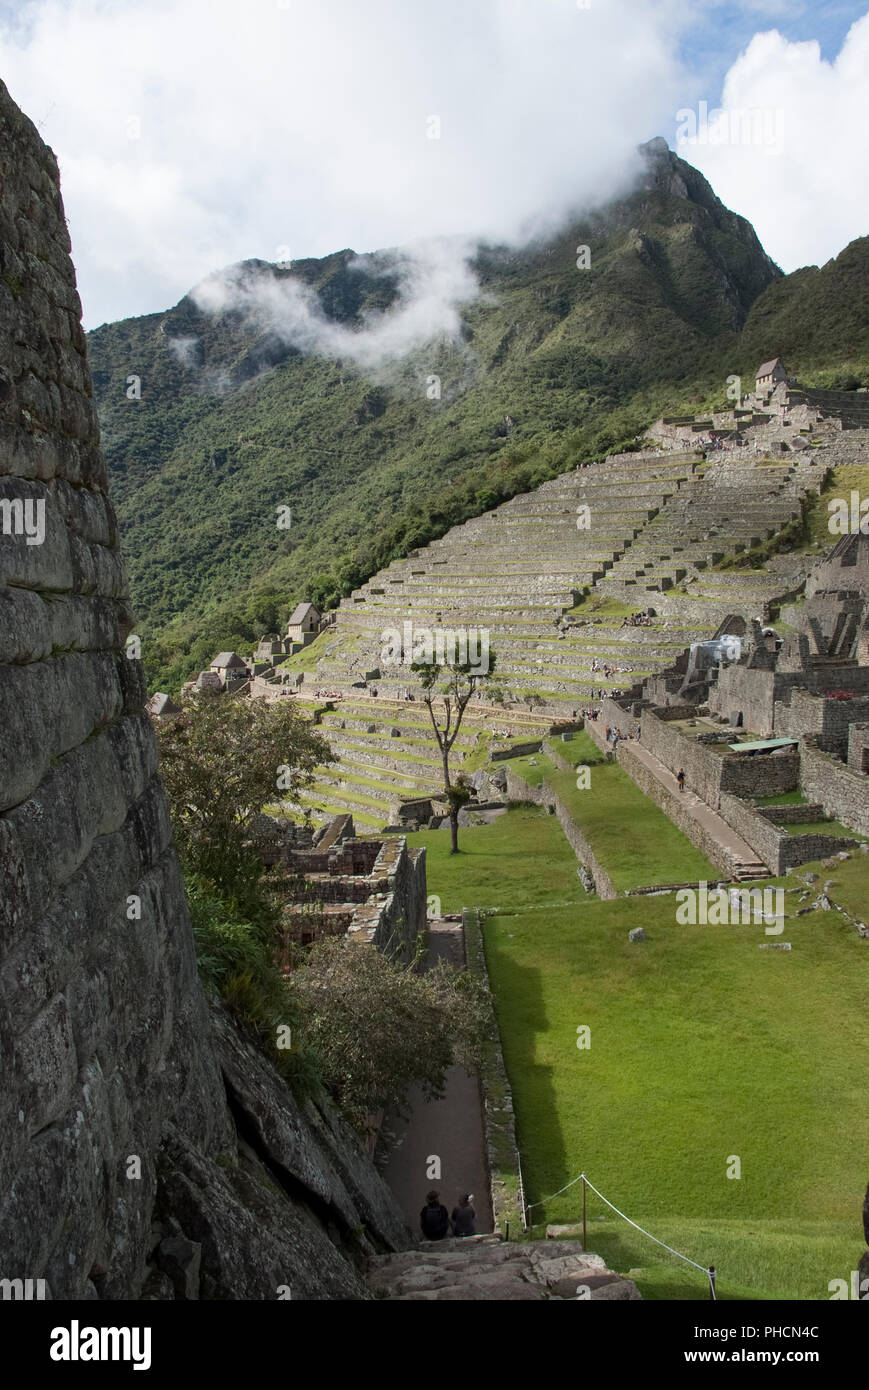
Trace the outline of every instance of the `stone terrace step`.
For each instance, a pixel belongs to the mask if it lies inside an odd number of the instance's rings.
[[[416,1250],[373,1258],[367,1280],[374,1297],[389,1300],[412,1301],[538,1301],[542,1300],[635,1301],[642,1298],[634,1283],[608,1269],[603,1258],[584,1250],[578,1241],[504,1242],[494,1236],[427,1242]]]

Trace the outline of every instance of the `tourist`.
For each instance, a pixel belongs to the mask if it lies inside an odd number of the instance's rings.
[[[677,777],[677,781],[680,793],[684,791],[685,783],[685,774],[684,769],[680,768]]]
[[[459,1198],[459,1203],[453,1210],[451,1214],[451,1221],[453,1233],[456,1237],[469,1237],[475,1235],[475,1209],[471,1206],[472,1194],[464,1194]]]
[[[609,743],[611,738],[612,731],[610,726],[606,726],[605,733],[606,742]]]
[[[447,1210],[439,1201],[439,1193],[433,1189],[427,1196],[427,1203],[420,1213],[420,1225],[423,1235],[430,1240],[439,1240],[445,1237],[449,1232],[449,1218]]]

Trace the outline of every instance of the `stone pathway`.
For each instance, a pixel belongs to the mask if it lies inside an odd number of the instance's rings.
[[[680,797],[681,803],[697,822],[727,851],[734,866],[734,876],[738,881],[768,877],[769,871],[746,841],[735,832],[723,818],[694,793],[687,789],[679,794],[676,776],[640,742],[633,740],[625,744],[666,790]],[[612,753],[612,748],[605,739],[605,721],[586,720],[584,728],[603,753]]]
[[[702,799],[687,789],[680,794],[676,777],[661,761],[639,742],[633,741],[627,745],[631,751],[647,768],[661,785],[679,797],[680,802],[696,822],[726,850],[734,867],[734,877],[744,879],[768,876],[768,869],[758,858],[755,852],[720,815],[709,807]]]
[[[392,1114],[385,1119],[383,1132],[389,1145],[385,1160],[377,1164],[402,1208],[413,1231],[419,1235],[419,1214],[429,1190],[438,1189],[443,1205],[451,1212],[463,1192],[473,1193],[477,1233],[491,1233],[493,1224],[479,1084],[476,1076],[470,1076],[460,1067],[451,1067],[448,1073],[444,1098],[428,1103],[418,1089],[411,1091],[409,1121]],[[429,923],[429,962],[444,959],[455,965],[464,965],[464,944],[461,924],[436,920]],[[440,1159],[440,1179],[426,1177],[432,1157]]]
[[[634,1283],[609,1270],[601,1257],[584,1251],[580,1242],[568,1240],[507,1243],[494,1236],[460,1240],[449,1239],[397,1254],[374,1257],[369,1267],[368,1285],[376,1298],[404,1301],[536,1301],[544,1300],[605,1301],[639,1300],[641,1296]]]

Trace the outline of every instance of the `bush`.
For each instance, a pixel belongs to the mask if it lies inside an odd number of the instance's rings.
[[[448,1068],[455,1063],[475,1068],[490,1026],[490,997],[474,975],[441,964],[425,973],[396,963],[376,949],[341,936],[320,941],[309,948],[289,982],[298,1012],[303,1017],[303,1044],[315,1054],[321,1078],[352,1127],[364,1134],[379,1111],[404,1105],[410,1087],[417,1082],[428,1099],[442,1096]]]
[[[265,904],[259,921],[246,919],[237,905],[219,896],[203,876],[191,873],[186,879],[187,900],[191,916],[198,969],[205,988],[221,997],[242,1029],[261,1047],[280,1073],[299,1090],[310,1090],[317,1082],[316,1068],[309,1053],[299,1048],[300,1024],[297,1004],[276,966],[274,956],[273,914]],[[292,1048],[277,1047],[279,1027],[290,1027]]]

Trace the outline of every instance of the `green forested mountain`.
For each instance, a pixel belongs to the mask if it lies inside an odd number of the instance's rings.
[[[749,380],[759,360],[778,354],[825,385],[844,364],[860,372],[869,356],[865,287],[866,241],[856,242],[832,265],[782,277],[746,221],[725,209],[701,175],[655,140],[645,150],[644,174],[633,193],[524,250],[481,245],[472,262],[481,292],[463,307],[459,341],[440,339],[372,375],[349,362],[304,352],[235,308],[206,314],[189,295],[165,312],[103,326],[89,334],[89,352],[115,503],[119,510],[137,615],[152,683],[170,689],[208,662],[217,648],[244,647],[282,624],[297,599],[333,602],[395,556],[585,458],[624,444],[662,412],[723,400],[726,376],[735,371]],[[298,278],[315,294],[325,321],[358,330],[395,304],[400,289],[398,253],[358,257],[349,250],[283,267],[252,260],[232,269],[236,284],[271,288]],[[839,299],[849,303],[847,351],[837,331]],[[279,505],[293,512],[289,531],[276,526]],[[442,398],[429,400],[425,383],[437,373]],[[589,247],[590,268],[578,269],[577,247]],[[127,397],[130,377],[141,379],[141,399]]]

